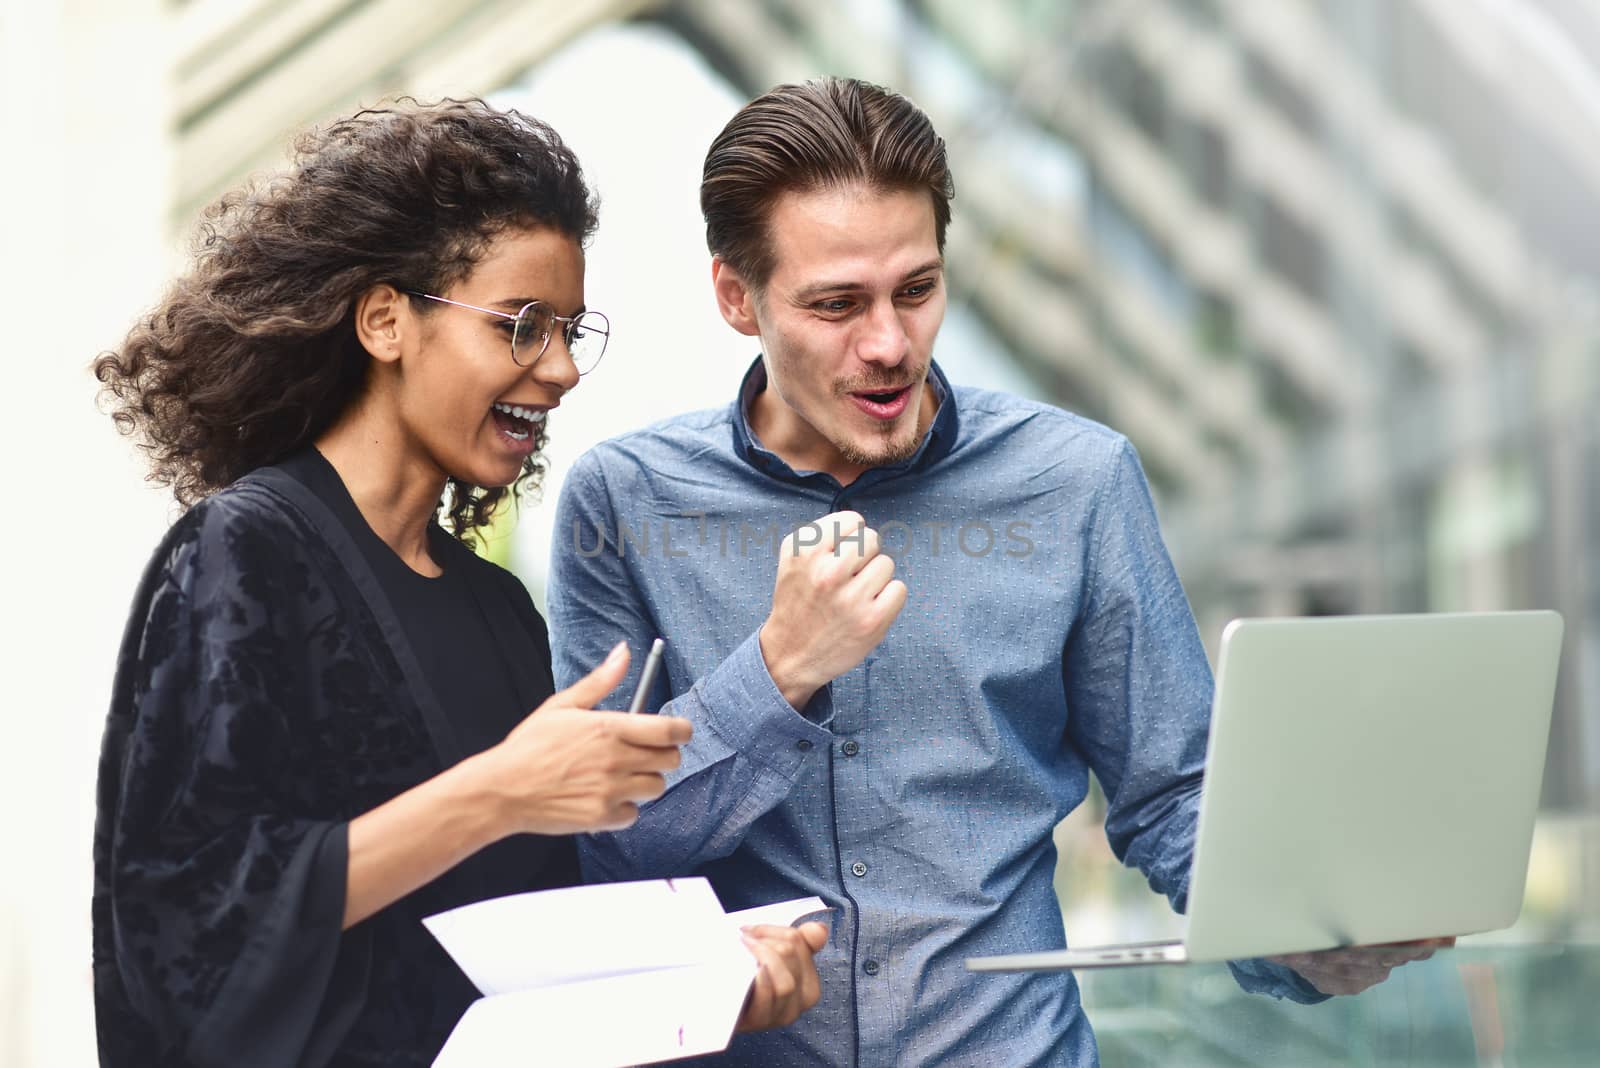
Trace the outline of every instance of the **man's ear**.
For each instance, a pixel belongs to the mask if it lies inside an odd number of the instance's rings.
[[[375,360],[384,363],[399,361],[405,328],[415,320],[407,298],[391,285],[381,284],[371,288],[356,299],[354,320],[355,330],[360,343]]]
[[[720,257],[713,256],[711,269],[714,291],[719,310],[727,323],[740,333],[749,336],[759,336],[760,328],[755,312],[756,295],[735,269]]]

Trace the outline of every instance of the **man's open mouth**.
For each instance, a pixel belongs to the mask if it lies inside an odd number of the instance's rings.
[[[896,389],[857,391],[850,394],[857,407],[867,414],[875,418],[887,420],[896,418],[905,411],[911,394],[911,386],[907,385]]]

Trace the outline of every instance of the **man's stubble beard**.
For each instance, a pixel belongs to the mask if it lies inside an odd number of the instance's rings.
[[[869,449],[859,445],[861,438],[829,441],[845,461],[853,466],[868,467],[892,466],[910,459],[920,446],[921,407],[926,401],[928,371],[925,367],[907,383],[904,375],[869,373],[835,383],[833,391],[836,398],[849,402],[852,393],[907,386],[914,390],[914,396],[908,399],[908,410],[914,410],[917,418],[902,440],[886,435],[874,437],[873,442],[877,449]]]
[[[878,450],[870,451],[862,447],[854,440],[836,441],[832,442],[835,449],[846,462],[853,466],[866,467],[879,467],[896,465],[910,459],[920,446],[920,438],[915,425],[902,440],[888,439]]]

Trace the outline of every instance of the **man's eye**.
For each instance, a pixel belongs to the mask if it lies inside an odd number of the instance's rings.
[[[828,314],[841,314],[849,310],[852,306],[852,302],[845,299],[832,299],[819,302],[813,306],[818,310]]]
[[[922,299],[929,296],[934,290],[937,283],[930,281],[917,284],[909,287],[902,292],[903,297],[914,300]]]

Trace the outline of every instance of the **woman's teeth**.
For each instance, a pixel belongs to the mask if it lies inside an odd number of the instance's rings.
[[[543,410],[525,408],[518,406],[497,402],[493,405],[494,409],[536,425],[542,424],[546,420],[547,412]]]

